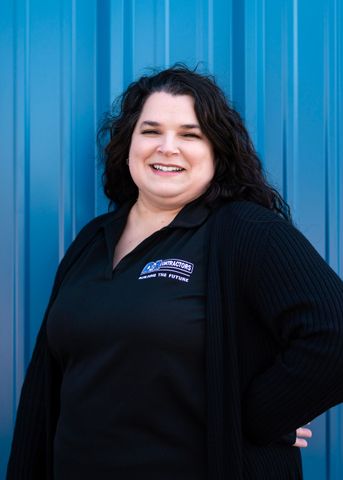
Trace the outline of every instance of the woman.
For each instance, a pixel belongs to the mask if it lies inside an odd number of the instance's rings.
[[[106,196],[120,208],[93,220],[80,233],[69,248],[57,272],[52,294],[22,391],[8,471],[7,479],[108,479],[113,478],[161,480],[174,479],[302,479],[301,460],[292,432],[343,399],[343,284],[304,237],[291,224],[288,206],[276,191],[267,184],[253,146],[237,112],[232,109],[212,79],[178,66],[132,83],[123,95],[120,110],[101,131],[110,131],[110,140],[105,150],[104,184]],[[297,446],[311,433],[307,429],[298,431]]]

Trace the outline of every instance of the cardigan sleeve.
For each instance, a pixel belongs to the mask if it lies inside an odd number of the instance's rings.
[[[8,466],[6,480],[45,480],[50,477],[49,455],[51,455],[51,445],[49,445],[49,425],[53,424],[52,417],[55,412],[58,398],[50,398],[59,396],[59,384],[60,380],[59,368],[49,350],[47,341],[46,322],[50,308],[58,292],[59,287],[70,267],[89,243],[108,214],[95,218],[83,228],[69,247],[59,266],[56,274],[52,291],[42,324],[38,333],[34,349],[25,377],[20,397]]]
[[[50,355],[48,350],[46,330],[46,320],[49,308],[57,292],[57,289],[60,279],[61,266],[57,273],[48,307],[43,321],[37,336],[36,342],[30,362],[27,369],[20,397],[8,466],[6,480],[46,480],[47,476],[47,457],[48,453],[47,436],[47,429],[46,380],[47,371],[46,370]]]
[[[256,376],[245,393],[243,415],[244,430],[247,436],[256,444],[267,444],[305,424],[329,408],[343,401],[343,284],[340,279],[299,231],[286,222],[276,222],[270,227],[268,240],[254,278],[254,305],[261,321],[266,323],[267,327],[280,341],[282,348],[274,363],[265,371]]]

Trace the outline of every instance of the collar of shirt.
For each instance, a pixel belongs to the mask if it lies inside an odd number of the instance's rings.
[[[200,226],[209,216],[212,210],[210,206],[205,202],[203,197],[200,197],[191,202],[183,207],[170,224],[164,228],[190,228]],[[135,200],[130,200],[124,204],[111,215],[104,226],[106,230],[111,228],[112,222],[121,223],[120,233],[124,227],[130,210],[135,202]]]

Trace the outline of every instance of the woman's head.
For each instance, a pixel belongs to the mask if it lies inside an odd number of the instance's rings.
[[[163,92],[175,97],[184,96],[191,97],[196,120],[200,127],[201,133],[209,142],[213,155],[214,173],[206,189],[206,197],[209,203],[219,198],[225,198],[229,200],[252,200],[289,217],[288,207],[276,190],[268,185],[263,175],[261,163],[257,156],[249,136],[238,113],[231,107],[224,94],[211,76],[202,75],[183,66],[177,65],[160,72],[144,76],[132,83],[122,95],[119,107],[100,130],[100,134],[110,132],[110,139],[104,151],[105,168],[103,177],[105,193],[111,201],[120,204],[138,195],[138,189],[131,176],[127,163],[130,151],[132,135],[148,98],[158,92]]]
[[[145,102],[131,137],[128,166],[132,180],[138,189],[140,201],[160,209],[178,210],[188,203],[201,196],[209,187],[214,175],[215,168],[213,149],[211,144],[202,131],[195,113],[193,96],[187,95],[175,95],[162,91],[152,93]]]

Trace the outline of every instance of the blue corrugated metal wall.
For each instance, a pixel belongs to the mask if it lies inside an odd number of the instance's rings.
[[[0,479],[4,474],[16,408],[24,373],[47,300],[57,263],[75,234],[87,220],[107,209],[100,187],[100,173],[96,160],[95,137],[98,122],[114,98],[134,78],[145,71],[145,67],[163,66],[182,61],[192,66],[199,61],[213,73],[243,115],[272,181],[279,187],[293,208],[296,223],[338,273],[343,273],[342,241],[343,217],[343,163],[342,158],[343,114],[343,6],[340,0],[12,0],[3,0],[0,4],[0,222],[1,227],[0,246]],[[305,479],[337,480],[343,477],[342,408],[337,407],[313,422],[314,437],[304,456]]]

